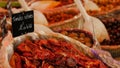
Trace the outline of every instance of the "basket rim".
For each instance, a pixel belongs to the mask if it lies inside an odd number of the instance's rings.
[[[104,49],[109,49],[112,50],[110,49],[115,50],[120,48],[120,45],[101,45],[101,48]]]
[[[80,14],[76,15],[72,18],[68,19],[64,21],[58,22],[53,23],[55,24],[49,24],[48,27],[60,26],[61,25],[69,23],[73,21],[82,17],[83,16],[79,13]]]

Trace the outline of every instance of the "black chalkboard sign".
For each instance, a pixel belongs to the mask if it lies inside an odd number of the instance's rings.
[[[34,30],[34,15],[33,11],[26,11],[28,12],[23,12],[15,14],[12,15],[12,29],[13,37],[19,36],[27,33],[35,31]]]

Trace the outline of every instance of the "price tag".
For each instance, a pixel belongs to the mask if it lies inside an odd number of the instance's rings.
[[[27,33],[35,31],[34,30],[34,15],[33,11],[26,11],[28,12],[23,12],[15,14],[12,15],[12,29],[13,37],[19,36]]]

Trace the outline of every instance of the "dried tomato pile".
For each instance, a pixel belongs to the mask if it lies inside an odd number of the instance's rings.
[[[50,25],[51,24],[58,22],[64,21],[68,19],[72,18],[76,15],[78,15],[79,11],[75,8],[62,8],[58,9],[50,9],[46,11],[43,12],[47,19]],[[61,11],[61,9],[62,9],[62,10]]]
[[[47,40],[44,39],[32,41],[28,40],[26,40],[17,47],[10,61],[10,66],[11,64],[12,68],[107,68],[102,62],[98,60],[94,60],[89,58],[82,53],[72,46],[73,45],[61,39],[57,40],[57,39],[50,38]]]

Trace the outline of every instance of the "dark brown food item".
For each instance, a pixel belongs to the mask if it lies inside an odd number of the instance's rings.
[[[57,40],[57,39],[50,38],[47,40],[44,39],[32,41],[28,40],[26,40],[18,46],[16,50],[15,51],[15,52],[12,57],[10,63],[12,67],[13,68],[17,68],[15,67],[19,66],[19,68],[82,68],[80,67],[85,68],[109,68],[106,66],[100,61],[96,59],[92,59],[86,56],[74,47],[73,46],[73,45],[61,39]],[[14,57],[15,56],[17,57]]]
[[[116,11],[114,12],[113,12],[109,14],[102,16],[97,17],[102,20],[101,21],[104,23],[104,24],[106,27],[109,34],[111,40],[109,41],[105,40],[100,44],[105,45],[119,45],[120,43],[120,11]]]
[[[56,9],[49,9],[49,10],[43,11],[44,15],[46,16],[47,19],[48,20],[49,24],[53,24],[57,22],[65,21],[66,20],[74,17],[74,16],[79,14],[79,11],[76,8],[61,8],[61,9],[57,8]],[[61,10],[62,9],[62,10]]]
[[[92,47],[92,46],[94,43],[92,36],[90,33],[82,30],[76,29],[66,29],[62,30],[58,31],[58,32],[68,36],[81,42],[84,44],[85,44],[90,47]]]

